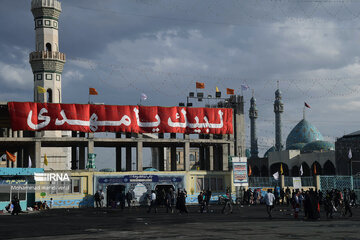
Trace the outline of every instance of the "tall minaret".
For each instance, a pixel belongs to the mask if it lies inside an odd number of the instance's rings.
[[[250,101],[250,105],[249,114],[250,121],[251,135],[250,134],[251,142],[251,149],[250,154],[251,152],[251,158],[257,158],[258,156],[258,146],[256,132],[256,120],[258,117],[258,112],[256,106],[256,100],[254,97],[254,93],[253,91],[252,97]]]
[[[283,104],[281,100],[282,99],[281,95],[281,91],[279,89],[279,81],[277,84],[277,89],[275,93],[274,109],[275,115],[275,150],[277,151],[281,151],[283,146],[282,145],[281,123],[281,114],[283,111]]]
[[[61,103],[61,83],[62,79],[61,75],[65,61],[65,54],[60,52],[59,52],[58,29],[58,19],[61,12],[61,3],[56,0],[32,0],[31,5],[31,10],[34,17],[36,37],[35,42],[35,52],[30,53],[30,62],[34,76],[34,102],[44,102]],[[40,86],[46,90],[46,93],[38,93],[37,87]]]

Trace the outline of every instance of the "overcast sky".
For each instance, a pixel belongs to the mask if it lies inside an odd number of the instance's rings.
[[[317,1],[305,0],[158,0],[63,0],[59,24],[59,49],[68,57],[63,71],[62,98],[64,103],[86,103],[88,99],[88,87],[95,87],[100,94],[91,99],[96,102],[121,105],[138,104],[142,92],[149,96],[144,105],[176,106],[180,102],[184,102],[189,91],[195,91],[195,81],[205,82],[205,94],[214,94],[216,85],[225,94],[227,88],[233,88],[240,94],[240,84],[247,84],[255,91],[259,112],[257,123],[260,149],[261,154],[274,143],[274,122],[273,103],[277,80],[279,80],[285,109],[283,116],[283,142],[296,123],[301,120],[304,101],[311,106],[306,115],[306,119],[313,123],[327,139],[333,141],[344,134],[359,130],[360,106],[359,84],[360,70],[360,1],[342,0]],[[35,49],[35,35],[33,17],[30,10],[30,0],[1,0],[0,15],[0,101],[33,101],[33,77],[27,55]],[[249,147],[249,122],[248,113],[251,90],[243,93],[245,98],[247,142]],[[204,106],[204,102],[193,105]]]

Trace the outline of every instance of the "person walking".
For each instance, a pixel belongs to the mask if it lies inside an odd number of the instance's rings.
[[[129,191],[131,190],[129,190],[126,195],[126,199],[129,209],[131,206],[131,202],[133,198],[132,193]]]
[[[231,191],[230,188],[227,188],[227,191],[225,196],[224,197],[225,203],[224,201],[224,206],[222,210],[222,213],[225,213],[225,210],[228,206],[229,210],[229,213],[232,213],[233,212],[232,203]]]
[[[13,208],[12,215],[17,215],[21,212],[21,208],[19,200],[17,196],[13,196],[13,198],[12,202]]]
[[[156,194],[154,190],[152,190],[152,192],[150,196],[150,200],[151,200],[149,208],[147,212],[150,213],[152,208],[156,209],[155,210],[155,213],[157,213],[156,198],[157,198]]]
[[[265,196],[266,209],[270,220],[271,218],[272,220],[272,216],[271,214],[274,204],[275,198],[274,194],[273,194],[271,189],[268,189],[268,191],[266,195]]]
[[[198,201],[200,213],[203,213],[204,209],[204,197],[203,192],[200,192],[198,196]]]
[[[170,190],[169,190],[166,192],[165,199],[166,213],[170,212],[169,211],[169,209],[171,213],[173,213],[172,204],[172,194]]]
[[[100,208],[101,206],[101,202],[100,191],[97,191],[94,196],[94,199],[96,204],[96,208]]]

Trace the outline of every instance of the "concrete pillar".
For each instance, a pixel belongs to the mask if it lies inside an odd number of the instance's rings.
[[[9,128],[8,131],[8,137],[13,137],[13,132],[11,128]]]
[[[119,146],[117,146],[115,150],[116,150],[116,161],[115,159],[116,163],[116,171],[118,172],[122,171],[122,148]],[[116,133],[116,138],[120,138],[122,137],[121,133]]]
[[[17,138],[18,136],[18,131],[13,131],[13,137]]]
[[[199,148],[199,156],[200,170],[205,170],[206,166],[205,168],[205,150],[203,146],[202,146],[200,147]]]
[[[222,169],[223,171],[227,171],[229,170],[228,165],[228,155],[229,157],[228,150],[228,144],[222,144],[222,150],[223,154],[222,161]]]
[[[285,188],[285,176],[284,175],[280,175],[280,188],[283,189]]]
[[[165,169],[164,164],[164,147],[159,147],[158,149],[159,165],[159,169],[157,170],[162,171],[166,170]]]
[[[171,161],[171,171],[177,171],[177,161],[176,146],[171,146],[171,157],[170,155]]]
[[[136,152],[137,152],[136,156],[137,166],[137,171],[143,171],[143,142],[138,140],[137,143]]]
[[[34,150],[34,156],[33,163],[36,163],[32,165],[37,168],[41,168],[41,143],[40,141],[36,141],[35,143]]]
[[[23,136],[23,131],[22,130],[18,132],[18,135],[21,139]]]
[[[316,175],[315,178],[315,184],[316,190],[321,190],[320,177],[320,175]]]
[[[189,171],[190,169],[190,141],[189,134],[184,134],[185,143],[184,146],[184,169],[185,171]]]
[[[132,171],[132,148],[128,146],[127,148],[126,146],[126,171]]]
[[[214,148],[213,146],[209,146],[209,170],[212,171],[214,170]]]
[[[79,147],[79,169],[85,169],[86,163],[86,158],[85,147]],[[93,152],[90,152],[89,147],[88,149],[88,153],[91,153]],[[88,141],[88,146],[90,145],[90,141]]]

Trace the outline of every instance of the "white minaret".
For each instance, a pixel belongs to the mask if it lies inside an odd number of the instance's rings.
[[[62,103],[61,93],[62,94],[61,88],[62,76],[61,76],[65,62],[65,54],[60,52],[59,51],[58,26],[58,19],[61,12],[61,3],[56,0],[31,0],[31,10],[34,17],[35,29],[35,51],[31,53],[29,61],[32,68],[34,79],[34,102]],[[43,168],[47,170],[51,169],[56,170],[66,170],[70,169],[70,148],[62,147],[58,147],[54,148],[50,147],[41,147],[41,162],[39,167]],[[69,135],[69,133],[65,131],[40,131],[38,137],[50,137],[57,138]],[[38,87],[39,86],[45,89],[46,93],[38,93]],[[46,153],[48,161],[48,165],[44,165],[44,157]]]
[[[30,53],[30,62],[34,76],[34,102],[44,102],[61,103],[61,83],[62,79],[61,75],[65,61],[65,54],[60,52],[59,51],[58,28],[58,19],[61,12],[61,3],[56,0],[32,0],[31,4],[31,8],[34,18],[36,38],[35,41],[35,52]],[[37,87],[40,86],[46,90],[46,93],[38,93]]]

